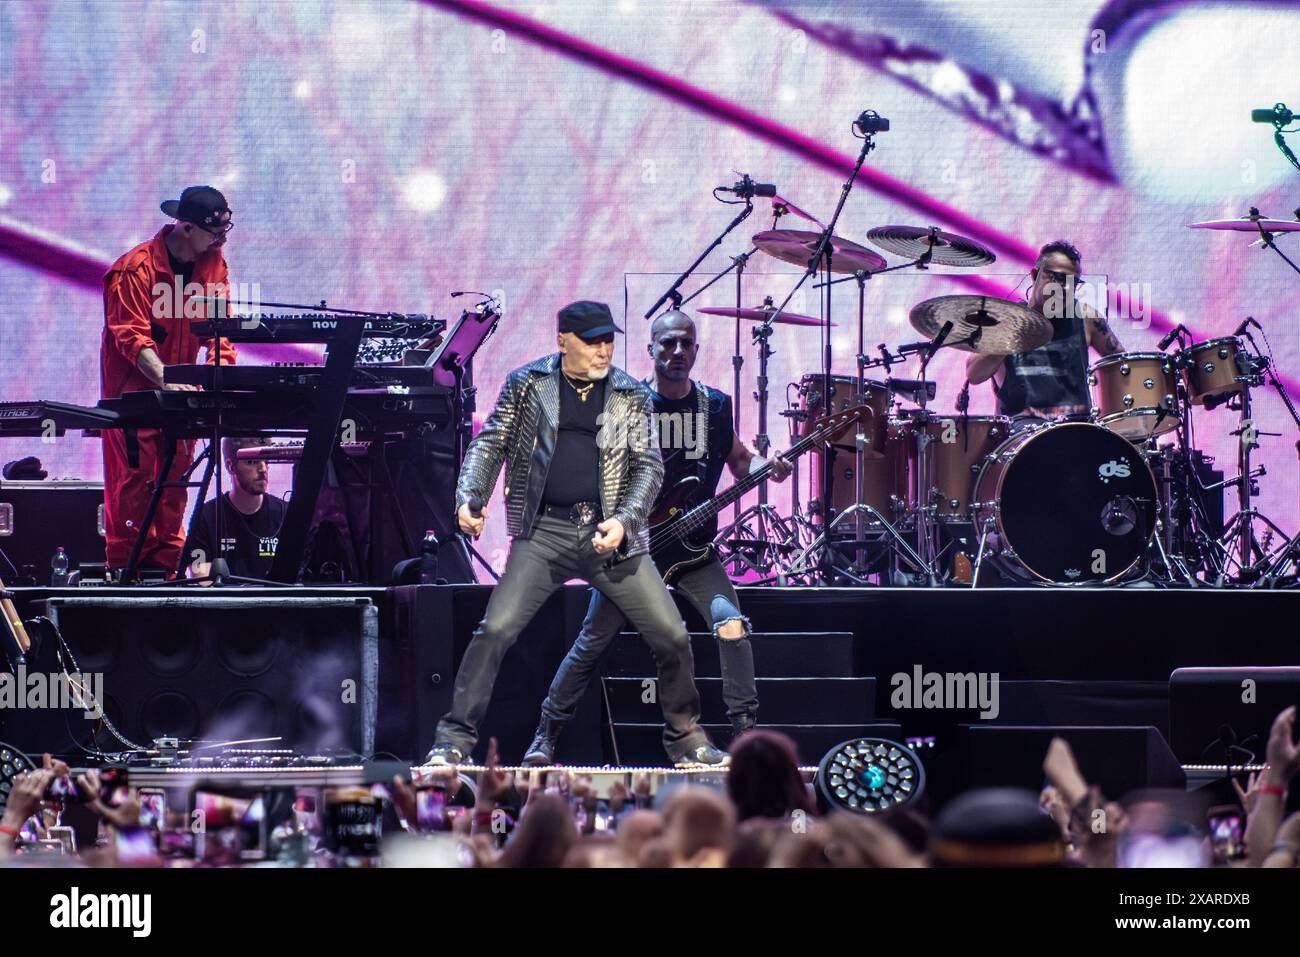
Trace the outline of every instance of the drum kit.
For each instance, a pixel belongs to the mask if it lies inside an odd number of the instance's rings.
[[[677,309],[734,272],[736,306],[695,311],[735,319],[734,424],[741,433],[742,323],[749,323],[758,354],[756,450],[767,456],[768,342],[777,324],[821,327],[823,368],[802,376],[785,412],[793,442],[826,415],[866,407],[855,432],[812,448],[811,499],[801,507],[797,462],[791,514],[785,517],[769,504],[762,484],[757,505],[737,513],[714,541],[732,574],[780,584],[991,584],[1090,585],[1142,581],[1158,585],[1273,585],[1300,567],[1300,536],[1293,538],[1251,505],[1264,469],[1252,470],[1251,455],[1261,434],[1251,421],[1251,390],[1273,384],[1300,428],[1300,420],[1267,356],[1256,344],[1246,322],[1231,336],[1198,342],[1180,325],[1152,352],[1126,352],[1105,357],[1087,369],[1094,402],[1089,414],[1051,421],[968,414],[969,382],[949,414],[932,409],[937,387],[925,377],[928,364],[941,347],[993,357],[1030,352],[1053,340],[1053,322],[1026,304],[986,295],[945,295],[920,302],[909,311],[909,323],[925,340],[866,352],[865,283],[880,273],[939,265],[973,269],[995,262],[995,253],[973,240],[932,226],[886,225],[868,230],[868,243],[908,260],[892,267],[880,253],[835,234],[836,223],[873,138],[889,122],[867,111],[853,125],[865,143],[828,226],[748,176],[729,189],[746,207],[646,313],[648,319],[668,300]],[[686,299],[677,290],[723,238],[752,212],[754,195],[773,197],[773,227],[752,236],[753,248]],[[1192,414],[1221,407],[1238,410],[1239,475],[1219,482],[1193,443]],[[858,349],[854,376],[832,373],[830,288],[848,280],[858,284]],[[742,285],[745,266],[756,252],[806,269],[782,304],[744,305]],[[1300,222],[1269,220],[1252,208],[1249,218],[1193,225],[1197,228],[1255,230],[1270,249],[1277,232],[1300,231]],[[800,287],[819,272],[824,293],[820,318],[785,311]],[[1236,485],[1241,509],[1228,523],[1222,523],[1222,489]],[[913,356],[920,360],[919,379],[894,378],[889,367]],[[787,213],[821,227],[819,231],[776,228]],[[884,379],[868,378],[867,371],[883,367]]]
[[[859,342],[859,375],[804,374],[786,411],[793,441],[820,417],[863,405],[872,411],[860,430],[814,449],[810,501],[786,518],[764,503],[737,517],[717,539],[734,572],[756,572],[780,583],[990,584],[1095,585],[1138,581],[1181,585],[1270,584],[1297,562],[1297,541],[1251,505],[1262,470],[1250,466],[1261,433],[1251,425],[1251,391],[1276,381],[1271,362],[1256,345],[1247,323],[1233,335],[1197,342],[1181,327],[1154,351],[1131,351],[1103,357],[1087,369],[1094,403],[1088,415],[1051,421],[968,414],[967,390],[957,397],[955,413],[934,410],[935,386],[925,380],[924,365],[939,347],[990,356],[1028,352],[1050,341],[1051,321],[1025,304],[981,295],[947,295],[920,302],[909,311],[910,326],[929,341],[907,344],[870,360]],[[930,228],[887,226],[869,231],[868,239],[888,251],[915,257],[931,249],[949,265],[979,266],[995,258],[975,241]],[[1192,415],[1232,408],[1240,450],[1238,478],[1214,482],[1208,458],[1194,448]],[[823,320],[781,312],[770,301],[758,309],[704,308],[697,312],[754,322],[814,326]],[[792,262],[796,245],[807,255],[816,234],[774,229],[753,237],[758,250]],[[889,365],[912,353],[922,358],[921,379],[867,378],[866,369]],[[836,272],[874,265],[870,251],[835,238]],[[1225,526],[1213,499],[1236,485],[1240,510]]]

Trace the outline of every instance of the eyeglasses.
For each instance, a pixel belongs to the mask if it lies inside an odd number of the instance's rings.
[[[1077,275],[1047,270],[1043,270],[1041,274],[1051,281],[1059,284],[1063,286],[1072,281],[1076,285],[1084,285],[1086,281]]]
[[[195,223],[194,225],[208,233],[215,236],[223,236],[232,230],[234,225],[232,218],[224,223],[214,228]]]

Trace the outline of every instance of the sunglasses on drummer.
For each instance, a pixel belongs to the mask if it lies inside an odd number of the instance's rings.
[[[1040,269],[1038,273],[1048,279],[1061,285],[1067,285],[1071,279],[1075,285],[1083,285],[1087,282],[1076,274],[1069,274],[1052,270]]]

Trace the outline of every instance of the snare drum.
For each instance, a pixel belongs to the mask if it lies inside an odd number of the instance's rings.
[[[909,455],[912,477],[909,500],[910,506],[933,505],[936,520],[947,523],[971,522],[970,504],[975,479],[985,460],[1009,435],[1010,419],[1004,416],[972,416],[948,415],[930,417],[928,422],[909,421]],[[919,445],[923,440],[927,444],[929,479],[920,476]]]
[[[1176,404],[1177,384],[1173,358],[1158,352],[1129,352],[1105,357],[1089,368],[1089,380],[1094,395],[1093,420],[1124,437],[1140,441],[1172,430],[1181,423]]]
[[[889,393],[884,383],[872,380],[864,380],[864,393],[859,398],[856,376],[831,375],[831,400],[829,410],[822,402],[824,376],[815,373],[803,375],[799,387],[802,415],[799,420],[799,435],[803,436],[814,430],[816,418],[844,411],[857,405],[867,406],[871,411],[870,417],[861,424],[868,439],[864,452],[867,458],[878,458],[884,455],[888,428]],[[838,447],[853,450],[856,430],[848,429],[839,436]]]
[[[1240,391],[1244,384],[1238,380],[1239,370],[1237,358],[1242,351],[1242,342],[1234,337],[1225,337],[1193,345],[1182,351],[1183,375],[1190,401],[1203,406],[1207,399],[1219,399]]]
[[[980,530],[992,524],[986,550],[1005,571],[1019,578],[1057,583],[1111,582],[1125,576],[1140,562],[1152,537],[1159,508],[1156,483],[1149,466],[1136,446],[1111,430],[1091,423],[1061,423],[1019,433],[1007,439],[987,461],[975,482],[973,510]]]

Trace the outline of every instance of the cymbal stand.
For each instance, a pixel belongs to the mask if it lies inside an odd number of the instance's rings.
[[[1275,552],[1265,552],[1266,545],[1261,547],[1255,528],[1256,520],[1266,525],[1266,544],[1275,533],[1286,538],[1286,533],[1264,514],[1252,506],[1251,498],[1258,494],[1259,487],[1256,478],[1267,473],[1262,466],[1258,471],[1252,470],[1251,460],[1252,450],[1257,447],[1259,433],[1252,420],[1250,389],[1263,384],[1263,371],[1270,363],[1265,359],[1239,353],[1238,362],[1245,367],[1238,378],[1245,385],[1239,396],[1239,429],[1231,433],[1238,437],[1238,476],[1228,484],[1237,484],[1239,511],[1226,524],[1220,547],[1230,563],[1235,562],[1237,569],[1233,584],[1254,585],[1274,562]],[[1226,565],[1215,584],[1223,584],[1228,577]]]
[[[767,486],[764,482],[757,488],[758,502],[741,512],[738,505],[732,524],[718,534],[717,541],[725,546],[739,535],[744,539],[731,547],[729,559],[734,574],[743,574],[746,566],[765,575],[774,565],[776,551],[788,552],[797,546],[797,536],[791,526],[767,500]],[[759,369],[756,381],[757,389],[753,395],[757,402],[758,414],[758,431],[754,439],[755,449],[760,456],[767,458],[770,452],[770,441],[767,433],[768,377],[769,358],[774,353],[768,342],[774,330],[770,316],[773,305],[771,297],[766,298],[764,308],[769,310],[769,318],[752,328],[751,337],[758,349]],[[753,551],[746,556],[747,548]]]
[[[1270,586],[1284,573],[1288,565],[1300,563],[1300,532],[1287,540],[1270,554],[1261,557],[1258,584]],[[1281,381],[1276,374],[1271,354],[1260,349],[1249,330],[1248,325],[1253,324],[1262,329],[1254,319],[1249,318],[1243,331],[1245,336],[1260,356],[1257,365],[1259,371],[1278,393],[1295,424],[1300,430],[1300,415]],[[1254,514],[1285,537],[1286,533],[1282,531],[1264,515]],[[1296,450],[1300,453],[1300,442]]]

